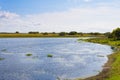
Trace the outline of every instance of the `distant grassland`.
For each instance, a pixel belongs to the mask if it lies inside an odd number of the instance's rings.
[[[19,37],[24,37],[22,38],[27,37],[53,37],[51,36],[56,37],[59,35],[57,34],[50,34],[46,35],[40,34],[33,34],[21,33],[17,34],[13,33],[14,34],[10,33],[8,34],[0,34],[0,38],[7,38],[12,37],[10,38],[14,37],[12,38],[16,37],[14,38]]]
[[[82,36],[78,34],[74,35],[68,35],[60,36],[59,33],[55,33],[55,34],[50,33],[46,35],[42,34],[43,33],[35,34],[21,33],[0,33],[0,38],[32,38],[37,37],[35,38],[39,37],[37,38],[42,37],[94,37],[94,35],[84,34]],[[96,35],[99,36],[105,36],[103,35]]]

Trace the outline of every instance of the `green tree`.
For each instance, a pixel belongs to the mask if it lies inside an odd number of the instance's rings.
[[[78,33],[76,31],[72,31],[67,34],[71,35],[76,35]]]
[[[27,32],[30,34],[39,34],[39,32]]]
[[[19,34],[19,32],[17,31],[14,33]]]
[[[45,35],[49,35],[48,34],[47,32],[45,32],[41,34]]]
[[[108,38],[112,38],[112,36],[110,32],[107,32],[103,34]]]
[[[60,31],[59,36],[65,36],[66,34],[66,32],[61,32]]]
[[[120,40],[120,28],[117,28],[113,30],[112,33],[112,37],[116,40]]]

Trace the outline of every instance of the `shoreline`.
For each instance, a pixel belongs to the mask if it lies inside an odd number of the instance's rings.
[[[119,61],[116,59],[120,58],[116,56],[119,55],[120,57],[120,47],[115,44],[111,44],[114,42],[112,41],[111,41],[105,38],[106,39],[98,38],[93,38],[95,39],[91,39],[83,40],[89,42],[102,44],[111,46],[111,50],[112,49],[115,51],[109,55],[108,56],[108,61],[104,64],[103,69],[98,75],[93,76],[83,79],[75,79],[78,80],[120,80],[120,73],[116,72],[119,70],[115,70],[119,67],[116,68],[116,65],[113,64],[115,64],[119,65],[117,62]],[[114,74],[115,73],[117,74]]]
[[[114,53],[113,53],[109,55],[108,56],[108,60],[104,65],[102,71],[98,74],[94,76],[89,77],[84,79],[77,79],[80,80],[105,80],[103,79],[108,78],[109,71],[111,68],[111,66],[110,66],[112,63],[112,59],[109,57],[113,54],[116,54]]]

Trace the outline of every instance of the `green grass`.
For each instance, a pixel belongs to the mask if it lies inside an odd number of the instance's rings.
[[[109,60],[107,64],[105,65],[108,67],[110,67],[110,69],[105,72],[105,71],[100,73],[98,76],[92,77],[84,80],[120,80],[120,40],[116,40],[105,38],[95,38],[93,39],[88,39],[84,41],[86,41],[96,43],[104,44],[112,46],[112,47],[110,48],[115,49],[114,53],[110,55],[109,56]]]
[[[30,54],[26,54],[26,56],[32,56],[32,54],[28,53]]]
[[[30,38],[34,38],[35,36],[35,38],[39,37],[37,38],[42,37],[93,37],[93,35],[87,34],[80,35],[78,34],[74,35],[70,35],[60,36],[59,33],[54,33],[56,34],[52,33],[48,33],[47,35],[41,34],[43,33],[35,34],[21,33],[16,34],[18,33],[0,33],[0,38],[28,38],[26,37]],[[105,35],[98,35],[98,37],[103,36]]]
[[[53,57],[53,55],[52,54],[48,54],[47,57]]]

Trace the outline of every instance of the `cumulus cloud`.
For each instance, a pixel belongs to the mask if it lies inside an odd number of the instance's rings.
[[[114,28],[119,26],[119,21],[120,21],[119,17],[120,11],[115,8],[111,7],[102,6],[94,8],[93,7],[87,8],[89,7],[81,8],[74,8],[67,11],[59,12],[55,12],[39,14],[29,15],[21,16],[17,14],[3,11],[0,11],[0,31],[6,32],[15,31],[19,31],[24,32],[33,31],[48,32],[46,31],[52,32],[71,31],[86,32],[97,32],[97,31],[101,32],[105,32],[110,31]]]

